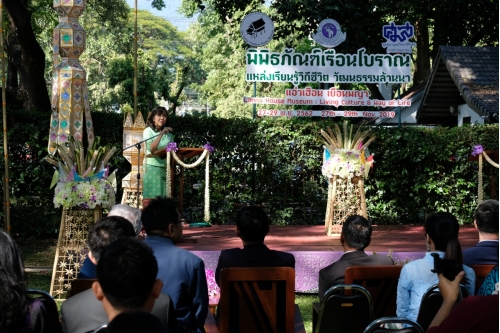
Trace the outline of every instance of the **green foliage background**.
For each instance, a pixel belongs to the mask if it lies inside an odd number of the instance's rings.
[[[229,119],[185,116],[171,119],[178,147],[201,147],[208,141],[216,148],[210,162],[211,223],[231,224],[236,208],[249,202],[265,206],[274,225],[303,225],[323,223],[327,192],[326,179],[321,175],[322,149],[316,138],[320,128],[334,125],[332,119],[276,118],[265,118],[254,121],[246,118]],[[472,126],[474,127],[438,128],[406,127],[401,129],[378,127],[372,128],[377,137],[369,148],[375,155],[375,166],[365,184],[368,212],[373,224],[421,224],[426,215],[438,211],[448,211],[456,215],[462,223],[471,223],[477,196],[477,163],[467,161],[473,145],[480,143],[487,149],[498,150],[498,126]],[[12,233],[22,235],[56,235],[60,221],[60,211],[53,208],[52,200],[53,192],[49,187],[53,172],[52,167],[41,159],[46,155],[49,115],[29,112],[15,112],[8,115],[9,141],[10,181],[11,196],[15,199],[11,210]],[[204,166],[185,170],[184,206],[189,221],[202,221],[203,212]],[[122,114],[93,113],[96,135],[101,137],[101,144],[122,147]],[[130,171],[130,164],[118,153],[112,160],[112,168],[118,168],[118,187],[123,177]],[[498,175],[498,169],[493,169],[485,161],[484,174],[485,198],[489,193],[491,171]],[[121,199],[121,189],[118,190],[117,201]]]

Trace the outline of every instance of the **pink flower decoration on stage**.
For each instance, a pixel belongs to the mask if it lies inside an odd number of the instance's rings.
[[[484,151],[484,148],[479,144],[480,145],[475,145],[472,151],[472,156],[476,156],[480,154]]]
[[[358,148],[356,149],[360,150],[363,146],[363,142],[362,141],[358,144]]]
[[[175,142],[171,142],[167,144],[166,149],[167,152],[174,151],[175,153],[178,149],[177,146]]]
[[[211,155],[214,151],[214,147],[209,144],[211,143],[207,142],[204,146],[203,148],[206,150],[208,150],[208,151]]]

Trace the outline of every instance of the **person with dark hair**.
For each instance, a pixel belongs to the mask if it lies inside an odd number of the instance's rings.
[[[167,110],[163,107],[158,106],[153,109],[148,116],[145,129],[143,133],[143,140],[147,140],[145,143],[145,156],[150,156],[145,158],[143,166],[144,171],[143,184],[143,196],[144,200],[143,207],[147,205],[146,203],[150,200],[158,196],[166,196],[166,159],[154,155],[155,151],[166,148],[167,144],[173,141],[172,128],[168,126],[168,115]]]
[[[465,265],[488,264],[498,265],[499,261],[499,201],[490,199],[482,202],[477,208],[474,214],[474,225],[479,234],[479,241],[476,246],[463,251],[463,260]]]
[[[418,314],[422,298],[428,288],[438,283],[438,274],[430,271],[434,269],[434,260],[433,253],[437,253],[441,259],[454,260],[457,264],[462,265],[465,274],[465,278],[462,282],[470,293],[473,295],[475,286],[475,273],[470,267],[463,265],[461,247],[458,239],[459,225],[458,221],[452,214],[445,212],[438,212],[428,217],[424,223],[426,248],[427,252],[424,258],[410,262],[403,266],[398,283],[397,292],[397,316],[416,321]]]
[[[443,303],[430,324],[427,333],[446,333],[450,332],[457,333],[494,333],[499,332],[499,304],[498,289],[490,296],[472,296],[465,298],[456,306],[460,291],[459,283],[464,274],[462,270],[452,282],[442,275],[444,274],[439,274],[439,289],[443,298]]]
[[[94,333],[100,333],[98,332],[109,333],[165,333],[165,326],[161,323],[157,317],[149,313],[145,312],[122,312],[114,318],[112,322],[104,328],[100,330],[95,331]]]
[[[92,289],[97,299],[101,302],[110,322],[108,325],[111,329],[99,330],[99,332],[111,332],[113,327],[122,326],[115,322],[116,318],[120,323],[123,318],[127,319],[127,315],[119,318],[119,314],[137,312],[150,312],[153,308],[155,301],[160,296],[163,285],[161,280],[157,279],[158,265],[151,249],[142,242],[132,237],[123,237],[116,240],[102,250],[97,266],[97,281],[93,283]],[[166,327],[158,320],[159,332],[167,332]]]
[[[271,250],[264,244],[264,240],[270,229],[270,223],[267,215],[262,208],[254,206],[248,206],[240,209],[236,215],[236,234],[241,240],[243,244],[243,249],[237,248],[222,250],[220,254],[215,274],[215,279],[218,285],[220,282],[220,271],[225,268],[236,267],[290,267],[295,268],[295,259],[293,255],[289,253],[279,251]]]
[[[143,225],[148,237],[143,241],[152,248],[159,265],[158,278],[164,282],[162,292],[170,295],[174,303],[175,311],[180,332],[202,332],[208,312],[208,291],[204,263],[200,258],[188,251],[174,245],[181,241],[183,229],[181,218],[175,201],[170,198],[158,197],[150,202],[144,209],[141,217]]]
[[[63,333],[85,333],[96,329],[103,324],[108,322],[107,315],[100,303],[95,296],[91,289],[89,289],[71,297],[64,301],[61,308],[61,317]],[[88,237],[89,257],[93,264],[97,265],[100,260],[102,250],[115,241],[122,238],[136,237],[136,232],[130,222],[124,218],[119,216],[108,216],[103,218],[91,227]],[[168,325],[172,332],[176,332],[176,323],[173,304],[168,294],[160,294],[155,303],[152,313]]]
[[[364,251],[369,245],[371,241],[372,229],[371,223],[365,218],[359,215],[355,215],[347,217],[342,227],[340,238],[340,242],[345,252],[338,261],[320,270],[319,275],[319,285],[318,283],[319,292],[318,296],[321,299],[329,288],[335,285],[344,283],[345,275],[345,271],[348,267],[355,266],[366,266],[389,265],[393,265],[394,263],[391,257],[379,255],[367,255]]]
[[[24,265],[19,254],[16,244],[8,234],[0,229],[0,332],[11,333],[57,333],[61,332],[61,327],[55,302],[49,294],[43,293],[43,297],[37,298],[32,298],[27,295],[27,284],[24,269]]]

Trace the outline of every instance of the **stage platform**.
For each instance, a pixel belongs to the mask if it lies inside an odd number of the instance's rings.
[[[311,293],[317,292],[319,270],[338,260],[344,254],[338,237],[328,237],[324,231],[324,226],[271,226],[271,230],[265,240],[265,244],[271,249],[289,252],[295,256],[296,262],[296,292]],[[234,225],[214,225],[214,226],[200,228],[185,226],[183,242],[177,245],[192,252],[204,260],[210,295],[218,296],[218,288],[214,280],[214,274],[220,251],[229,248],[242,247],[241,241],[236,235]],[[371,245],[364,251],[369,254],[387,255],[390,253],[396,264],[402,264],[423,257],[426,250],[423,226],[378,226],[374,225],[373,230]],[[478,243],[478,232],[473,226],[465,226],[460,228],[459,239],[463,250],[473,246]]]

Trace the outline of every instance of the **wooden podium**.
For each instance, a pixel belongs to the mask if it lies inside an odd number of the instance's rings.
[[[205,149],[203,148],[178,148],[176,154],[181,161],[194,157],[203,153]],[[183,207],[184,175],[184,167],[181,166],[179,179],[180,181],[178,203],[179,207],[179,211],[182,216],[183,212]],[[177,163],[175,159],[172,156],[170,165],[171,169],[171,179],[172,193],[174,193],[175,183],[175,167]],[[152,154],[147,155],[146,158],[153,157],[166,159],[166,152],[165,148],[156,151]]]

